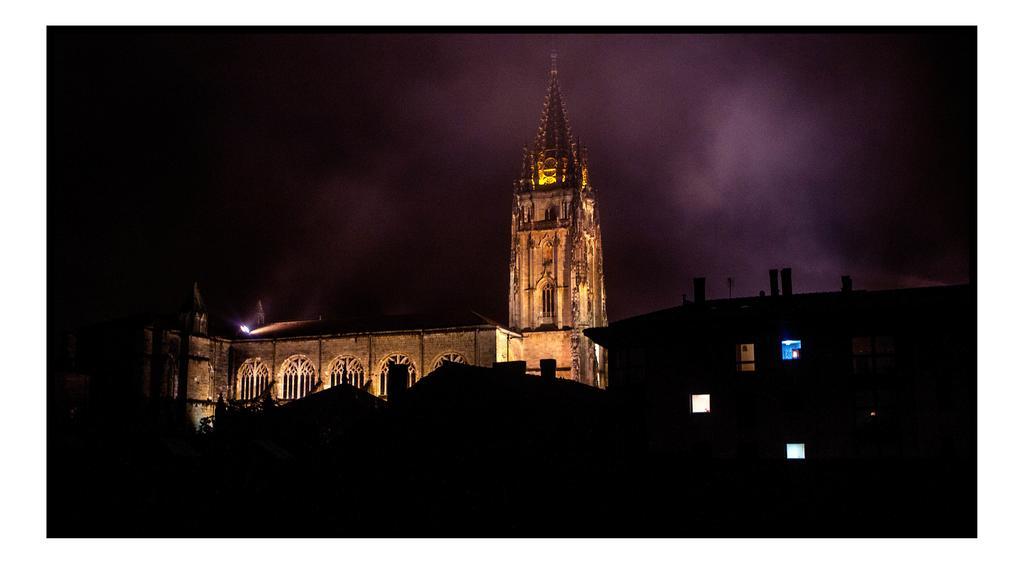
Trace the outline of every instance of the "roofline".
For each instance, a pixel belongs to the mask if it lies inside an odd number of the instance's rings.
[[[449,331],[455,329],[493,329],[506,332],[521,338],[524,336],[500,325],[484,324],[462,325],[445,327],[399,330],[365,331],[338,333],[316,333],[308,335],[300,335],[281,337],[259,337],[243,336],[230,340],[234,342],[258,342],[284,340],[304,340],[312,338],[327,338],[354,337],[376,335],[391,335]]]
[[[859,296],[909,292],[928,291],[955,290],[960,289],[965,290],[971,287],[973,283],[925,286],[902,288],[893,288],[873,290],[863,289],[844,292],[842,290],[818,292],[797,293],[776,296],[764,295],[746,296],[731,298],[706,299],[703,305],[757,303],[765,304],[772,303],[782,303],[787,300],[809,297],[840,296]],[[669,307],[655,310],[611,322],[604,327],[611,327],[615,325],[640,319],[650,316],[685,310],[699,304],[687,301],[683,303]],[[599,329],[603,327],[592,327],[587,329]]]

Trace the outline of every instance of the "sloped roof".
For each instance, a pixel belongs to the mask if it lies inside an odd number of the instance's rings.
[[[253,330],[247,335],[242,335],[241,339],[263,339],[361,333],[478,327],[483,326],[508,329],[495,321],[472,311],[457,311],[421,314],[366,316],[316,320],[299,320],[274,322]]]

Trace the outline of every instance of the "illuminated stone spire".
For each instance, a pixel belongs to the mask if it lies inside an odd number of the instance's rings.
[[[558,82],[557,53],[552,52],[551,57],[551,63],[547,93],[545,97],[541,119],[534,145],[534,152],[561,151],[569,152],[572,136],[563,99]]]
[[[265,315],[261,300],[258,298],[257,305],[257,309],[256,313],[255,326],[254,328],[263,326],[266,322],[265,319]]]

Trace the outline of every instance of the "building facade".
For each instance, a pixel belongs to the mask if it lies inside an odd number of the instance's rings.
[[[514,183],[514,207],[512,215],[509,296],[509,327],[523,335],[523,350],[529,373],[540,373],[539,359],[555,358],[559,376],[599,387],[606,385],[604,354],[584,333],[584,329],[607,325],[600,225],[595,190],[589,179],[587,151],[572,134],[559,84],[556,62],[553,55],[548,88],[537,133],[532,147],[524,146],[520,177]]]
[[[976,334],[974,293],[971,285],[875,291],[853,291],[850,279],[844,279],[844,291],[793,295],[788,268],[784,269],[781,293],[773,270],[771,294],[757,297],[713,300],[703,300],[703,280],[694,286],[695,302],[615,322],[608,327],[589,330],[590,336],[610,350],[610,390],[628,407],[637,442],[657,451],[716,458],[810,459],[951,457],[969,461],[976,453]]]

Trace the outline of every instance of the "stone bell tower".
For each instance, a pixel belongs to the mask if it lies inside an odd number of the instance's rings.
[[[604,388],[606,381],[605,353],[583,334],[584,328],[607,325],[600,228],[595,191],[589,180],[587,152],[572,135],[558,81],[557,58],[553,53],[548,86],[539,127],[532,146],[524,146],[521,175],[514,183],[514,206],[512,215],[509,304],[509,326],[524,334],[524,356],[529,373],[540,373],[539,359],[555,358],[557,376]]]

